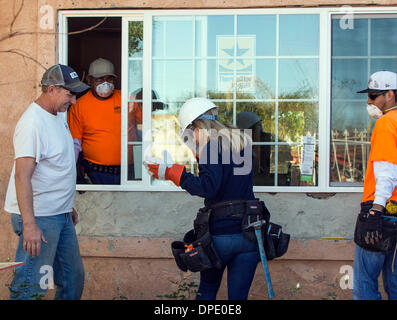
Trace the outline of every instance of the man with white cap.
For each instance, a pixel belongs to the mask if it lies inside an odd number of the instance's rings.
[[[397,299],[397,275],[394,271],[397,265],[395,257],[396,251],[397,225],[397,103],[396,99],[397,93],[397,74],[389,71],[380,71],[372,74],[368,82],[368,87],[357,93],[368,93],[368,99],[367,110],[370,116],[376,118],[377,120],[371,135],[371,148],[364,183],[364,192],[361,205],[361,210],[358,216],[355,229],[354,240],[357,245],[355,250],[354,267],[353,295],[354,299],[362,299],[366,300],[381,299],[381,295],[378,290],[378,277],[382,271],[384,287],[389,299]]]
[[[56,298],[63,299],[81,299],[84,283],[84,270],[74,225],[78,222],[78,214],[73,208],[76,184],[76,168],[74,158],[73,141],[63,114],[71,104],[76,103],[76,95],[88,90],[89,86],[81,82],[76,72],[70,67],[58,64],[51,67],[45,72],[41,80],[42,92],[39,98],[29,106],[17,123],[13,139],[15,155],[15,160],[8,187],[4,209],[11,214],[12,226],[19,239],[15,260],[24,264],[16,268],[10,291],[10,299],[36,299],[45,294],[47,289],[54,283],[57,285]]]
[[[115,89],[116,76],[113,64],[109,61],[99,57],[90,64],[87,80],[91,88],[85,95],[78,99],[76,104],[71,107],[68,114],[68,122],[75,145],[76,162],[81,150],[84,158],[83,163],[85,171],[94,184],[120,184],[121,140],[121,94],[120,90]]]

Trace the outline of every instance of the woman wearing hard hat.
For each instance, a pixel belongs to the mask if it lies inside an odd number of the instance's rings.
[[[192,195],[203,197],[205,206],[218,209],[211,211],[209,222],[209,231],[217,253],[222,262],[220,268],[211,268],[200,272],[200,283],[196,299],[215,299],[226,267],[228,268],[228,297],[232,300],[246,300],[260,258],[256,241],[251,241],[243,235],[242,226],[243,218],[239,208],[244,208],[244,200],[255,200],[253,189],[252,154],[251,138],[234,127],[225,125],[219,122],[217,116],[217,106],[206,98],[194,98],[185,102],[179,112],[180,132],[185,142],[192,150],[198,158],[199,175],[195,176],[185,170],[185,166],[176,164],[162,166],[161,164],[145,164],[151,175],[158,179],[170,180],[176,185],[181,187]],[[244,161],[240,160],[245,153]],[[243,171],[244,167],[249,169]],[[220,139],[222,143],[218,143]]]

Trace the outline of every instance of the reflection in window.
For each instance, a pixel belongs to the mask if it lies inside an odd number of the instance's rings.
[[[366,111],[367,98],[366,94],[357,94],[356,92],[366,87],[369,76],[376,71],[385,70],[396,71],[397,63],[395,57],[397,53],[397,17],[377,15],[372,16],[355,14],[354,29],[345,28],[341,22],[341,16],[333,16],[332,23],[332,67],[331,132],[330,161],[330,186],[336,186],[340,185],[347,186],[363,185],[368,158],[370,141],[370,133],[375,121],[369,122],[369,117]],[[387,38],[392,42],[383,41]]]
[[[128,48],[129,52],[128,57],[128,123],[128,151],[127,155],[128,167],[128,180],[142,180],[142,110],[142,93],[143,43],[143,21],[129,21],[128,44]]]
[[[244,15],[153,17],[153,28],[152,87],[168,106],[164,110],[152,112],[152,126],[153,132],[152,155],[162,158],[162,150],[166,148],[179,163],[187,164],[195,172],[194,165],[195,159],[190,150],[183,145],[178,134],[177,114],[182,103],[192,97],[202,96],[213,100],[219,107],[220,121],[236,125],[242,129],[252,129],[255,155],[254,161],[255,185],[272,186],[288,186],[317,185],[317,170],[313,170],[311,178],[307,181],[301,181],[300,173],[303,137],[307,135],[317,138],[318,132],[319,15],[278,15]],[[253,123],[247,120],[250,112],[257,121]],[[160,127],[167,124],[167,130]]]

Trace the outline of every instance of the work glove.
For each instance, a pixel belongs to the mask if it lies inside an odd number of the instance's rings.
[[[362,236],[367,244],[374,244],[375,242],[379,242],[382,238],[382,212],[378,210],[371,209],[365,217],[366,218],[364,223],[365,225],[363,229],[364,234],[362,234]]]
[[[149,157],[148,156],[144,162],[144,165],[148,171],[150,175],[157,179],[162,180],[168,180],[172,181],[175,185],[180,186],[180,179],[182,174],[185,167],[182,165],[175,164],[171,156],[168,151],[164,150],[163,153],[164,160],[157,158]]]

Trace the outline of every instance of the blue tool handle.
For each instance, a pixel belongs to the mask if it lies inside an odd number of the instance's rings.
[[[269,299],[271,299],[275,296],[273,290],[270,275],[268,268],[266,256],[264,249],[261,233],[261,229],[259,228],[254,230],[256,231],[255,232],[259,248],[259,250],[260,256],[264,271],[267,286]]]
[[[397,221],[397,217],[395,216],[382,216],[383,219],[387,221],[394,222],[396,222]]]

